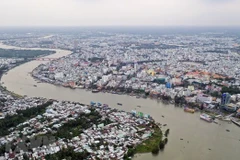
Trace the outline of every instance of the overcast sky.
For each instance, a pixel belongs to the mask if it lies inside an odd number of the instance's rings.
[[[202,26],[240,26],[240,0],[0,0],[0,26],[100,26],[109,25],[132,26],[140,25],[161,26],[183,26],[187,25]]]

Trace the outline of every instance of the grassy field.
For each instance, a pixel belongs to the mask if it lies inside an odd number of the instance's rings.
[[[147,153],[152,152],[153,149],[157,147],[156,146],[158,147],[160,142],[162,141],[162,132],[160,128],[158,127],[157,126],[154,130],[154,132],[150,138],[144,141],[143,142],[143,143],[137,146],[136,149],[136,153]]]

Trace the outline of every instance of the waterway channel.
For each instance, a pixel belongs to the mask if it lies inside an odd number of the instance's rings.
[[[152,156],[152,154],[146,154],[138,155],[133,159],[138,160],[156,160],[160,159],[169,160],[235,160],[239,159],[240,139],[240,128],[233,124],[229,124],[226,122],[221,122],[218,124],[212,123],[208,123],[199,119],[199,113],[191,114],[184,112],[182,108],[174,107],[174,105],[168,105],[149,99],[137,99],[134,97],[123,95],[117,95],[106,93],[94,93],[79,89],[72,89],[45,83],[37,83],[37,81],[31,77],[30,72],[35,68],[42,63],[48,63],[45,61],[37,61],[35,60],[16,67],[4,74],[1,80],[2,85],[12,92],[22,95],[26,95],[30,97],[36,96],[61,100],[75,101],[88,104],[91,101],[99,102],[109,104],[111,107],[120,109],[126,111],[130,111],[134,109],[151,115],[156,121],[162,124],[167,124],[166,128],[170,128],[169,140],[163,152],[160,152],[158,156]],[[62,50],[56,50],[56,54],[51,55],[46,57],[56,58],[65,56],[71,53],[70,51]],[[0,43],[0,48],[16,48],[18,47],[7,46]],[[116,105],[118,102],[124,104],[121,106]],[[136,107],[139,105],[143,107],[140,108]],[[226,132],[227,128],[231,132]],[[37,88],[33,86],[37,84]]]

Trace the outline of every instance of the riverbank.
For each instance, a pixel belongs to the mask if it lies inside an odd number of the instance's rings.
[[[68,88],[74,90],[78,90],[78,89],[86,91],[90,91],[95,94],[99,94],[106,93],[120,95],[125,95],[137,98],[138,99],[148,99],[160,101],[166,104],[173,104],[181,108],[183,107],[189,109],[192,113],[199,112],[211,113],[211,115],[220,116],[224,117],[230,114],[232,112],[228,112],[220,108],[220,100],[213,97],[209,97],[209,95],[204,94],[205,92],[199,89],[194,92],[193,94],[189,94],[189,97],[183,95],[181,96],[178,95],[172,96],[169,95],[160,91],[156,92],[150,92],[150,90],[138,89],[127,88],[121,87],[106,87],[106,84],[100,88],[95,85],[92,85],[93,83],[87,87],[82,85],[75,85],[75,82],[72,83],[55,79],[51,73],[48,77],[45,73],[49,73],[47,69],[51,70],[53,74],[54,69],[51,67],[49,68],[43,65],[39,65],[38,67],[34,68],[32,72],[31,71],[31,76],[36,80],[42,83],[48,83],[57,86]],[[57,63],[62,61],[65,59],[60,59],[51,63]],[[204,97],[208,97],[209,101],[203,101]],[[62,70],[58,70],[58,74],[63,74]],[[186,89],[188,88],[181,87],[182,91]],[[178,93],[181,91],[179,89]],[[41,74],[42,71],[44,74]],[[116,103],[119,105],[120,103]],[[213,119],[216,117],[212,117]],[[230,118],[229,121],[231,123]],[[140,105],[137,106],[141,107]]]
[[[21,49],[15,48],[11,50],[14,51],[14,52],[12,56],[13,57],[9,57],[6,55],[10,54],[10,49],[4,49],[6,50],[2,51],[3,53],[3,57],[1,58],[6,58],[6,59],[10,58],[22,59],[24,60],[20,60],[13,64],[12,65],[11,67],[5,67],[5,69],[3,69],[1,68],[0,78],[0,82],[2,77],[5,73],[6,75],[8,71],[25,63],[32,61],[32,59],[37,58],[45,57],[55,53],[54,51],[40,50],[43,52],[43,53],[37,53],[37,56],[31,54],[35,54],[34,52],[39,50],[23,49]],[[22,96],[13,92],[12,92],[8,90],[0,84],[0,90],[6,92],[14,97],[21,98]],[[24,52],[24,51],[28,51],[29,52],[22,57],[21,54],[23,53],[19,53],[19,51]],[[17,57],[14,56],[16,53]],[[0,46],[2,45],[0,42]],[[47,52],[50,52],[48,53],[44,53]],[[44,52],[42,51],[46,51]]]
[[[158,142],[160,140],[159,137],[160,136],[161,138],[161,135],[158,135],[162,133],[161,132],[160,128],[156,130],[157,129],[155,129],[152,136],[150,136],[151,141],[154,140],[152,141]],[[7,72],[8,72],[12,69],[14,69],[14,68],[24,64],[24,63],[28,63],[32,61],[27,60],[25,61],[21,61],[23,62],[19,63],[13,67],[8,70],[7,70],[0,75],[0,80],[5,73],[6,76]],[[15,93],[11,91],[8,91],[7,88],[0,85],[0,89],[1,89],[5,91],[13,96],[17,98],[21,98],[22,96]],[[144,153],[151,152],[151,149],[149,152],[149,148],[147,151],[146,147]],[[13,116],[16,120],[17,119],[15,114],[15,117]],[[33,108],[29,109],[28,110],[30,110],[35,109]],[[148,145],[152,145],[149,143],[146,144]],[[147,142],[148,142],[148,137],[146,141]],[[137,151],[136,153],[141,153]],[[23,122],[22,118],[21,121],[22,122]],[[46,56],[45,54],[44,58]],[[83,105],[85,104],[80,104]],[[155,125],[157,124],[152,124]],[[143,143],[139,144],[140,145]],[[22,110],[24,111],[26,110]],[[27,109],[26,111],[27,113]],[[31,116],[32,118],[32,115]],[[26,120],[26,117],[25,118]],[[156,136],[157,135],[159,136]],[[137,146],[138,148],[138,145]]]
[[[201,159],[209,160],[216,159],[223,160],[231,158],[237,159],[238,155],[237,149],[240,148],[239,138],[240,132],[239,127],[233,124],[229,124],[226,122],[219,122],[219,124],[212,123],[212,124],[207,123],[199,119],[200,113],[188,114],[184,112],[182,108],[175,107],[171,104],[165,104],[160,101],[156,101],[149,99],[137,98],[130,96],[105,93],[101,93],[95,94],[88,91],[76,89],[75,90],[46,83],[37,83],[29,73],[39,65],[47,62],[31,61],[15,68],[11,70],[5,75],[3,75],[1,82],[4,82],[3,86],[7,87],[7,89],[21,95],[25,95],[31,97],[44,97],[48,99],[53,99],[80,102],[88,105],[90,101],[100,102],[103,104],[109,104],[110,107],[130,112],[132,110],[136,110],[151,115],[157,122],[168,125],[161,128],[164,130],[171,127],[171,134],[169,134],[169,141],[163,152],[159,152],[159,156],[152,156],[152,154],[144,154],[138,155],[133,159],[140,160],[156,160],[160,158],[168,160],[176,159],[177,160],[203,160]],[[72,52],[58,51],[56,55],[50,57],[57,58],[69,54]],[[122,106],[118,106],[117,103],[122,103]],[[230,132],[226,132],[226,128],[230,130]],[[37,84],[37,87],[32,86]]]
[[[221,92],[224,93],[224,90],[211,84],[213,80],[217,80],[213,77],[213,73],[209,73],[208,77],[208,81],[203,81],[202,77],[194,78],[190,78],[193,73],[198,75],[205,74],[201,71],[189,71],[181,74],[177,79],[174,75],[176,73],[170,74],[155,68],[156,71],[152,71],[147,67],[139,67],[142,68],[134,71],[131,70],[133,66],[127,65],[122,66],[121,62],[114,64],[118,67],[110,66],[104,66],[105,64],[100,65],[104,68],[108,68],[104,73],[102,68],[98,66],[100,62],[93,61],[90,59],[86,59],[78,57],[78,56],[83,54],[75,53],[71,54],[70,56],[64,57],[46,64],[40,65],[32,71],[32,76],[39,81],[73,89],[81,88],[94,93],[108,93],[122,95],[129,95],[139,99],[142,98],[146,99],[148,98],[161,100],[165,103],[178,104],[186,106],[184,107],[192,108],[203,111],[210,109],[217,114],[223,114],[222,110],[225,109],[236,113],[239,106],[238,101],[238,95],[232,95],[235,97],[235,101],[231,104],[232,108],[231,108],[226,105],[219,107],[221,103]],[[124,72],[127,66],[131,72],[125,74]],[[216,90],[218,97],[214,97],[213,91]],[[100,59],[104,64],[103,58]],[[177,83],[173,82],[177,80]]]

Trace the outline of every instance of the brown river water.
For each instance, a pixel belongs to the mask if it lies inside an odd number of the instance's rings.
[[[170,132],[167,144],[164,151],[160,152],[158,156],[152,156],[152,153],[138,155],[133,159],[138,160],[157,160],[161,159],[168,160],[240,160],[240,128],[233,124],[228,124],[228,122],[219,122],[219,124],[205,122],[199,119],[200,113],[191,114],[183,112],[183,108],[174,107],[174,105],[168,105],[149,99],[137,99],[133,97],[125,95],[117,95],[106,93],[92,93],[92,92],[79,89],[72,89],[45,83],[39,83],[31,77],[30,72],[35,68],[42,63],[48,63],[45,61],[32,61],[21,65],[11,70],[6,74],[4,74],[1,80],[2,85],[6,87],[9,90],[21,95],[26,95],[30,97],[36,96],[61,100],[75,101],[88,104],[92,101],[108,104],[112,107],[126,111],[130,111],[134,109],[150,115],[158,122],[162,124],[167,124],[166,129],[170,127]],[[70,51],[61,50],[57,50],[56,54],[51,55],[46,57],[58,58],[70,54]],[[7,46],[0,43],[0,48],[16,48],[18,47]],[[118,102],[124,104],[121,106],[116,105]],[[227,128],[231,132],[226,132]],[[141,108],[136,107],[140,104]],[[32,86],[37,84],[37,87]]]

